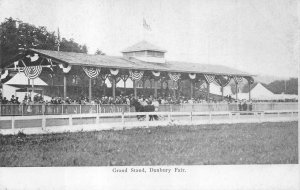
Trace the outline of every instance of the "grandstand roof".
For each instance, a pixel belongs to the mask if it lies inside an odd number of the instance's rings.
[[[38,53],[42,57],[51,58],[53,62],[62,63],[66,63],[71,65],[100,67],[111,68],[127,69],[146,70],[165,71],[172,72],[195,73],[215,74],[224,75],[250,76],[252,76],[251,74],[228,67],[227,66],[195,63],[186,62],[178,61],[166,61],[166,63],[152,63],[143,61],[133,58],[128,58],[117,56],[95,55],[81,53],[67,52],[46,50],[34,49],[30,49],[31,52]]]

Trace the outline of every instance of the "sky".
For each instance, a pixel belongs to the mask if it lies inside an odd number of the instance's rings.
[[[45,26],[51,31],[57,31],[58,26],[61,36],[68,39],[72,38],[77,42],[88,46],[89,53],[94,53],[97,48],[109,55],[120,56],[123,49],[140,41],[145,40],[167,50],[166,59],[174,61],[185,61],[203,64],[211,64],[224,65],[257,75],[270,75],[284,77],[297,77],[298,75],[300,45],[299,40],[299,4],[296,0],[173,0],[52,0],[0,0],[0,22],[9,17],[17,18],[25,22],[39,26]],[[151,28],[151,32],[143,29],[143,18]]]

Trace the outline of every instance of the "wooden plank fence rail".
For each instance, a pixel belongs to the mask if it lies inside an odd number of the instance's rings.
[[[134,107],[125,104],[117,105],[88,105],[74,104],[48,105],[42,104],[24,105],[4,104],[0,104],[0,116],[19,116],[42,115],[60,115],[70,114],[72,115],[79,114],[110,113],[135,112]],[[239,111],[239,106],[235,103],[227,104],[229,103],[203,103],[199,104],[182,104],[178,105],[170,104],[160,105],[158,111],[161,112],[198,112],[213,111],[217,112],[224,111]],[[253,103],[251,110],[248,104],[247,110],[254,111],[289,110],[298,110],[298,102],[270,102],[268,103]]]
[[[232,112],[228,111],[212,112],[132,112],[110,113],[103,113],[85,114],[63,115],[46,115],[24,116],[4,116],[0,117],[0,130],[6,130],[1,128],[1,122],[6,121],[10,121],[11,125],[10,129],[16,129],[15,125],[17,121],[42,120],[40,128],[45,129],[48,127],[46,124],[48,120],[55,119],[55,120],[59,119],[63,119],[68,120],[68,126],[73,126],[74,122],[74,119],[84,119],[91,118],[95,119],[94,124],[105,123],[99,121],[103,118],[120,118],[120,120],[115,120],[115,123],[119,122],[121,126],[125,126],[125,120],[133,117],[140,116],[145,116],[147,120],[141,121],[141,123],[146,122],[148,126],[151,121],[149,121],[149,116],[154,115],[163,116],[165,119],[165,121],[170,121],[177,116],[187,116],[183,118],[187,121],[193,122],[196,117],[202,116],[208,117],[209,124],[212,120],[213,122],[214,117],[225,117],[224,119],[232,122],[241,119],[242,114],[246,118],[251,115],[253,120],[257,119],[261,122],[263,122],[267,115],[277,115],[271,118],[275,118],[281,116],[286,116],[286,114],[291,114],[286,117],[297,117],[298,111],[296,110],[278,110],[276,111],[273,110],[269,111],[254,111],[250,112],[246,111],[237,112],[237,111]]]

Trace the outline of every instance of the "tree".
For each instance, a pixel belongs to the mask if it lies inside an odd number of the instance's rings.
[[[273,82],[271,82],[268,86],[268,87],[273,93],[278,94],[282,93],[289,94],[298,94],[298,79],[296,78],[291,78],[288,80],[277,80]]]
[[[20,53],[24,50],[31,48],[49,50],[57,50],[58,43],[56,43],[58,38],[55,34],[55,32],[49,32],[45,26],[41,26],[37,27],[31,24],[25,23],[19,20],[14,19],[10,17],[5,19],[5,21],[0,24],[0,69],[8,65],[14,57]],[[67,40],[64,37],[60,43],[60,51],[74,52],[81,53],[87,53],[87,45],[81,45],[75,42],[74,39]]]
[[[95,55],[107,55],[105,53],[98,49],[97,49],[95,53]]]

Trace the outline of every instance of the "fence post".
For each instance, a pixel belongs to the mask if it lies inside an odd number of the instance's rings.
[[[212,115],[210,111],[209,113],[209,123],[211,123],[212,117]]]
[[[171,119],[171,113],[169,111],[168,116],[168,120],[170,123]]]
[[[123,111],[121,117],[122,123],[122,127],[126,126],[125,125],[124,113]]]
[[[63,116],[63,103],[61,108],[62,110],[62,112],[61,112]]]
[[[149,112],[147,112],[146,115],[146,124],[148,128],[149,126]]]
[[[81,105],[82,107],[81,103],[79,109],[80,113],[79,111],[80,115],[82,113],[81,110]]]
[[[72,115],[70,113],[69,118],[69,126],[72,126],[73,125],[72,120]]]
[[[12,130],[13,129],[15,129],[15,120],[14,116],[10,117],[12,118],[11,121]]]
[[[99,115],[97,113],[96,120],[96,124],[99,124]]]
[[[263,122],[264,116],[264,112],[261,112],[261,119]]]
[[[190,112],[190,120],[192,123],[192,116],[193,114],[192,113],[194,112]]]
[[[43,114],[41,115],[45,115],[45,113],[46,107],[45,109],[45,104],[42,104],[42,110]]]
[[[22,110],[21,111],[23,117],[24,115],[24,104],[20,105],[22,106]]]
[[[232,114],[230,111],[229,114],[230,123],[233,123],[233,119]]]
[[[44,114],[42,117],[42,129],[45,129],[46,127],[46,116]]]

